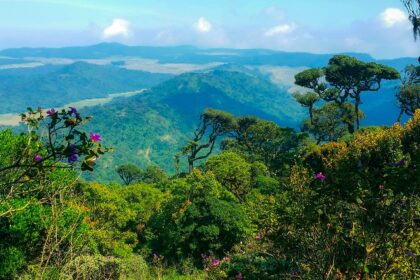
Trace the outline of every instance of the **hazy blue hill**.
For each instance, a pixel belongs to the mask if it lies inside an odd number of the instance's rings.
[[[173,157],[192,135],[193,130],[198,123],[200,113],[206,108],[210,107],[228,111],[236,115],[253,115],[278,122],[281,126],[297,126],[300,120],[304,117],[303,110],[294,101],[286,90],[278,87],[267,81],[255,76],[239,72],[217,70],[204,73],[191,73],[180,75],[157,86],[144,94],[126,98],[119,98],[108,104],[85,109],[85,113],[95,116],[88,129],[102,134],[106,144],[115,148],[114,152],[101,162],[101,166],[95,174],[95,179],[117,179],[116,173],[109,169],[127,162],[132,162],[142,166],[156,164],[170,171],[174,171]]]
[[[8,49],[0,51],[0,56],[6,56],[15,58],[34,57],[56,57],[76,59],[99,58],[107,58],[113,56],[124,56],[139,57],[151,59],[155,59],[162,63],[183,63],[202,64],[215,62],[219,62],[246,65],[272,65],[296,67],[304,66],[311,67],[321,67],[327,64],[328,61],[334,54],[315,54],[300,52],[285,52],[261,49],[202,49],[190,46],[159,47],[137,46],[128,46],[116,43],[102,43],[93,46],[56,48],[28,48]],[[374,60],[370,55],[359,53],[345,53],[365,61],[370,61]],[[400,65],[400,60],[386,60],[385,63],[391,65]],[[406,61],[412,63],[416,63],[416,59],[409,57]]]
[[[21,68],[4,70],[0,70],[0,102],[2,102],[0,109],[0,113],[21,112],[23,108],[30,106],[35,107],[41,105],[45,107],[61,106],[70,102],[78,101],[83,99],[104,97],[111,93],[115,93],[149,88],[173,76],[162,74],[155,74],[138,71],[132,71],[112,66],[107,66],[95,65],[82,62],[78,62],[73,64],[64,66],[49,65],[33,68]]]
[[[97,45],[77,47],[51,48],[26,48],[8,49],[0,51],[0,56],[5,56],[17,58],[29,57],[66,58],[78,58],[82,59],[95,58],[106,58],[112,56],[140,56],[146,58],[155,58],[165,56],[171,57],[189,53],[196,50],[196,48],[189,46],[165,47],[132,46],[128,46],[116,43],[102,43]]]
[[[1,58],[0,56],[0,66],[3,65],[17,64],[21,64],[31,62],[26,60],[21,59],[11,58]]]
[[[378,63],[381,63],[392,67],[400,71],[404,69],[407,65],[413,64],[414,65],[418,65],[418,61],[416,58],[404,57],[405,58],[390,59],[378,60]]]
[[[362,94],[362,101],[363,99],[362,109],[366,116],[362,121],[362,125],[390,125],[394,124],[397,120],[400,110],[398,106],[397,101],[395,96],[398,90],[399,82],[395,81],[387,81],[383,83],[382,88],[379,92],[366,92]]]

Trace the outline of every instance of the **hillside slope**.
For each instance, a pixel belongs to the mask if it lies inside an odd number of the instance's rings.
[[[94,98],[105,97],[109,94],[142,89],[152,87],[172,77],[171,75],[161,74],[155,74],[138,71],[132,71],[109,65],[107,66],[90,64],[82,62],[77,62],[66,66],[58,65],[48,65],[40,67],[30,68],[21,68],[0,70],[0,101],[2,105],[0,108],[0,114],[5,113],[16,113],[21,112],[23,108],[30,106],[35,107],[41,105],[45,107],[52,107],[61,106],[68,103],[85,99]]]
[[[240,72],[236,72],[216,70],[204,73],[191,73],[178,76],[153,88],[144,94],[126,98],[119,98],[108,104],[85,109],[85,113],[95,116],[88,129],[102,134],[105,140],[105,144],[114,148],[114,153],[100,161],[100,170],[94,173],[95,178],[117,179],[116,174],[113,170],[117,166],[126,162],[130,162],[143,166],[154,164],[158,165],[169,171],[174,171],[173,157],[186,142],[192,134],[194,128],[198,123],[200,113],[206,108],[210,107],[231,112],[236,115],[253,115],[274,121],[283,126],[297,126],[299,122],[304,116],[302,108],[295,102],[287,91],[274,85],[266,80]]]

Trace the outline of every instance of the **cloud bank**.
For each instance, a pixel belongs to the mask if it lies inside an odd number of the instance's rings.
[[[387,58],[409,56],[416,57],[420,55],[420,42],[414,43],[411,24],[407,19],[407,15],[403,10],[391,7],[387,7],[370,18],[336,26],[332,25],[318,26],[306,24],[298,18],[290,18],[285,11],[279,8],[268,8],[264,9],[245,25],[230,25],[215,17],[210,21],[205,16],[190,17],[183,20],[177,19],[169,23],[159,19],[158,24],[146,25],[141,18],[116,18],[106,24],[91,23],[83,29],[63,30],[38,30],[35,37],[32,29],[28,30],[10,29],[0,26],[1,37],[0,48],[28,46],[61,46],[94,44],[103,41],[114,41],[136,45],[154,45],[158,46],[179,45],[193,45],[201,47],[226,48],[264,48],[285,51],[323,53],[360,52],[368,53],[377,58]]]

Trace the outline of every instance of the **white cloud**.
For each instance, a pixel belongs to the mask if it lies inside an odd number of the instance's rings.
[[[212,24],[207,20],[203,17],[200,17],[197,22],[196,21],[195,27],[198,32],[205,33],[210,32],[212,29]]]
[[[127,20],[121,19],[114,19],[111,25],[104,29],[103,33],[103,37],[106,39],[119,36],[126,37],[128,37],[130,33],[130,24]]]
[[[406,14],[401,10],[397,8],[388,8],[382,12],[380,16],[380,18],[385,27],[390,28],[395,26],[396,25],[406,22],[408,18]]]
[[[269,37],[280,34],[284,34],[293,32],[295,29],[295,24],[291,23],[293,24],[283,24],[275,26],[271,28],[265,32],[265,35]]]

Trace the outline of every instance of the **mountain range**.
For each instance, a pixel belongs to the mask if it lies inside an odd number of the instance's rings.
[[[87,129],[102,134],[105,145],[113,147],[115,152],[103,159],[93,179],[117,180],[117,175],[113,170],[120,164],[131,162],[141,166],[158,165],[169,171],[174,171],[173,157],[191,136],[194,128],[198,124],[200,112],[209,107],[227,111],[235,115],[252,115],[275,122],[284,127],[299,129],[299,125],[306,116],[306,110],[294,101],[290,93],[299,88],[293,88],[293,76],[302,69],[325,66],[333,54],[286,53],[272,50],[202,49],[189,46],[169,47],[138,47],[111,43],[85,47],[75,47],[51,49],[47,48],[31,48],[11,49],[0,51],[0,103],[0,114],[22,112],[27,106],[59,107],[69,103],[106,97],[110,94],[148,89],[142,93],[127,97],[117,97],[105,104],[83,108],[81,112],[95,116]],[[398,111],[394,97],[398,83],[390,82],[385,84],[380,92],[364,94],[362,108],[366,115],[363,125],[390,125],[397,119]],[[401,70],[407,65],[416,63],[416,58],[402,58],[390,60],[377,60],[366,54],[348,54],[362,60],[379,62]]]

